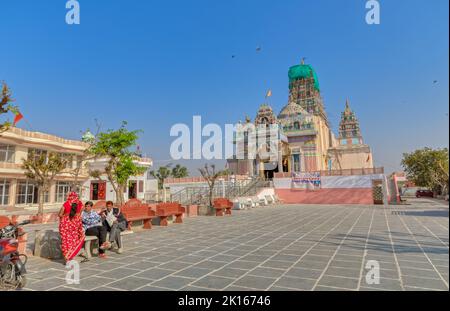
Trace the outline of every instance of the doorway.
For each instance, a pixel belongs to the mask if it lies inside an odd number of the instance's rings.
[[[91,182],[90,193],[90,200],[94,201],[101,200],[105,200],[106,198],[106,182]]]
[[[128,195],[128,199],[136,199],[137,197],[137,182],[135,181],[131,181],[129,182]]]

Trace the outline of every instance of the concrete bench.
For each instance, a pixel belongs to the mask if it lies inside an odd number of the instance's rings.
[[[156,214],[160,219],[160,226],[167,226],[168,224],[167,218],[170,216],[175,216],[174,224],[175,223],[182,223],[182,217],[185,212],[185,208],[181,206],[181,204],[174,202],[170,202],[166,203],[161,203],[156,206]]]
[[[92,251],[95,244],[98,243],[98,238],[95,236],[86,236],[85,239],[84,248],[85,254],[88,259],[92,257]],[[123,251],[123,247],[122,236],[130,234],[134,233],[133,232],[129,230],[128,230],[121,232],[121,242],[122,248],[119,249],[119,253]],[[107,235],[107,240],[109,240],[109,232]]]
[[[214,200],[213,205],[216,211],[216,216],[223,216],[224,214],[224,209],[225,211],[225,215],[231,215],[231,208],[233,207],[233,203],[229,200],[225,198],[218,198]]]

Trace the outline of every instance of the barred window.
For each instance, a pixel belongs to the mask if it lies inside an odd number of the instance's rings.
[[[12,163],[14,162],[15,154],[15,146],[11,145],[0,144],[0,162],[5,162]]]
[[[38,194],[38,188],[33,182],[27,181],[22,181],[18,183],[17,188],[17,198],[16,203],[19,204],[37,204],[39,199]],[[49,201],[49,195],[48,190],[44,195],[44,203],[48,203]]]
[[[0,180],[0,206],[9,204],[9,190],[10,184],[8,180]]]
[[[55,200],[57,203],[61,203],[65,201],[69,192],[70,192],[70,184],[67,182],[57,182],[56,187],[56,194]]]

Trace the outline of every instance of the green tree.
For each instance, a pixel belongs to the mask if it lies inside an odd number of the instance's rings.
[[[10,90],[6,83],[2,83],[2,85],[0,97],[0,116],[3,115],[7,114],[11,112],[15,114],[18,112],[17,107],[10,104],[14,101]],[[7,131],[11,126],[11,121],[10,123],[7,119],[6,121],[0,122],[0,133]]]
[[[167,164],[169,165],[159,167],[158,170],[154,171],[150,171],[150,174],[155,178],[158,180],[158,188],[161,189],[163,188],[164,182],[165,179],[170,177],[171,175],[172,177],[172,172],[171,167],[170,169],[171,164]]]
[[[199,171],[202,177],[204,178],[208,185],[209,190],[208,194],[209,202],[209,207],[212,208],[213,206],[213,196],[215,185],[216,182],[219,177],[224,176],[228,174],[227,170],[216,171],[214,163],[213,165],[212,163],[209,167],[207,163],[203,168],[199,168]]]
[[[403,158],[401,163],[407,175],[408,179],[414,182],[417,186],[426,187],[435,191],[440,190],[443,194],[447,193],[449,180],[449,156],[447,148],[434,150],[430,148],[423,148],[410,153],[404,153]]]
[[[189,173],[187,168],[178,164],[174,167],[173,166],[171,173],[172,177],[177,178],[184,178],[189,176]]]
[[[42,216],[44,212],[44,194],[49,191],[52,183],[56,176],[63,172],[68,164],[67,160],[62,158],[59,154],[52,152],[44,152],[40,154],[36,154],[32,149],[26,159],[22,159],[22,166],[25,171],[25,175],[36,183],[38,190],[38,216]]]
[[[124,204],[124,190],[127,185],[128,179],[132,176],[142,175],[146,171],[145,167],[139,166],[136,162],[137,157],[135,153],[129,150],[130,148],[136,145],[139,131],[129,131],[126,127],[127,123],[123,122],[121,127],[117,130],[109,130],[98,134],[95,142],[90,149],[90,153],[97,159],[103,158],[106,159],[106,164],[102,172],[91,172],[92,176],[97,177],[102,174],[106,174],[108,180],[111,184],[116,194],[116,202],[121,205]]]

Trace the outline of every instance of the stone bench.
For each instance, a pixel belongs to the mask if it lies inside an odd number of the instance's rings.
[[[216,211],[216,216],[223,216],[225,210],[225,215],[231,215],[231,208],[233,207],[233,203],[229,200],[225,198],[218,198],[214,200],[213,205],[213,206]]]
[[[88,259],[92,257],[93,251],[93,249],[96,243],[98,243],[98,238],[95,236],[86,236],[85,239],[84,248],[85,254]],[[121,243],[122,247],[120,249],[119,247],[119,252],[122,252],[123,251],[123,247],[122,236],[127,235],[133,233],[133,232],[128,230],[126,231],[121,232]],[[107,235],[107,240],[109,240],[109,231]]]
[[[161,203],[156,206],[156,214],[160,219],[160,226],[167,226],[168,224],[167,218],[170,216],[175,216],[174,224],[175,223],[182,223],[182,217],[185,212],[185,208],[181,206],[181,204],[174,202],[170,202],[166,203]]]

